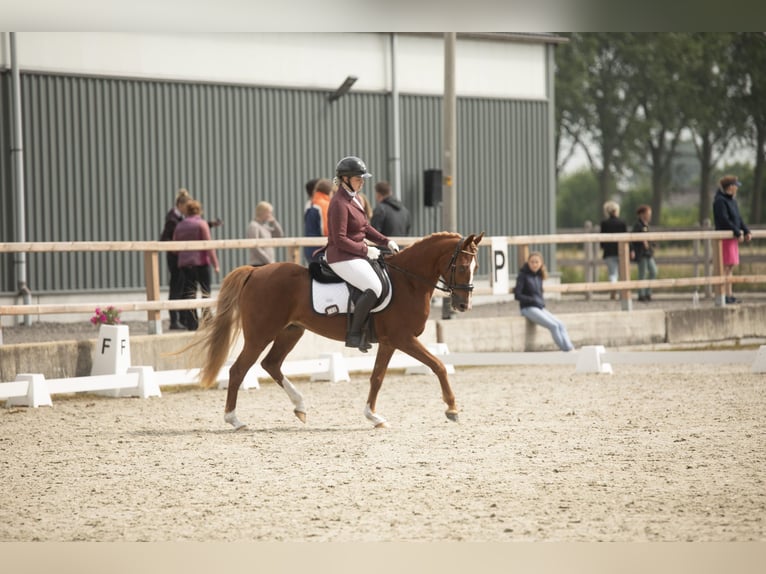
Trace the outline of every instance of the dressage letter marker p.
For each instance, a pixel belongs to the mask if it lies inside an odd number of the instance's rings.
[[[504,295],[508,294],[509,286],[509,280],[507,268],[507,244],[504,237],[493,237],[491,240],[491,246],[493,257],[493,270],[491,275],[492,291],[493,295]]]

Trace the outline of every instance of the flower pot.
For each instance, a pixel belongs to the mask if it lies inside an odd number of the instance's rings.
[[[118,374],[126,374],[131,364],[129,337],[129,327],[125,325],[111,325],[101,324],[99,328],[99,335],[93,357],[91,375]]]

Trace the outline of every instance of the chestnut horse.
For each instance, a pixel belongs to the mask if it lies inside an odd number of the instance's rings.
[[[216,312],[202,326],[195,341],[184,350],[196,348],[205,359],[199,377],[203,386],[212,387],[241,329],[244,342],[243,349],[230,369],[224,419],[237,430],[246,426],[237,418],[235,409],[240,386],[247,372],[271,342],[272,347],[261,363],[266,372],[284,389],[294,406],[294,414],[305,423],[306,409],[301,394],[281,371],[283,361],[307,329],[328,338],[344,341],[348,320],[346,314],[324,315],[313,310],[311,302],[311,279],[307,269],[301,265],[285,262],[258,267],[240,266],[225,276],[217,300]],[[385,258],[392,285],[392,298],[387,307],[371,316],[379,343],[364,414],[377,427],[386,427],[386,420],[375,412],[377,396],[393,353],[397,348],[427,365],[439,379],[443,399],[447,406],[446,415],[450,420],[457,421],[458,411],[444,364],[425,348],[417,338],[423,331],[429,315],[431,297],[435,287],[450,293],[452,308],[462,312],[470,309],[478,246],[484,234],[465,238],[456,233],[440,232],[421,239],[396,254]]]

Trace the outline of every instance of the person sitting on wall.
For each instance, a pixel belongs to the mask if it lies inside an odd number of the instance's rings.
[[[521,315],[525,317],[532,322],[546,328],[550,331],[556,345],[563,351],[571,351],[575,348],[569,337],[566,327],[559,319],[546,309],[543,294],[543,280],[548,277],[541,252],[530,252],[526,262],[519,271],[514,290],[515,299],[519,301]]]

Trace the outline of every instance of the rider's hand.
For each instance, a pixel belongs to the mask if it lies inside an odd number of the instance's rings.
[[[380,250],[376,247],[372,246],[368,246],[367,249],[367,257],[371,260],[377,260],[380,256]]]
[[[393,253],[398,253],[400,250],[398,246],[395,241],[391,240],[389,240],[387,244],[388,249]]]

